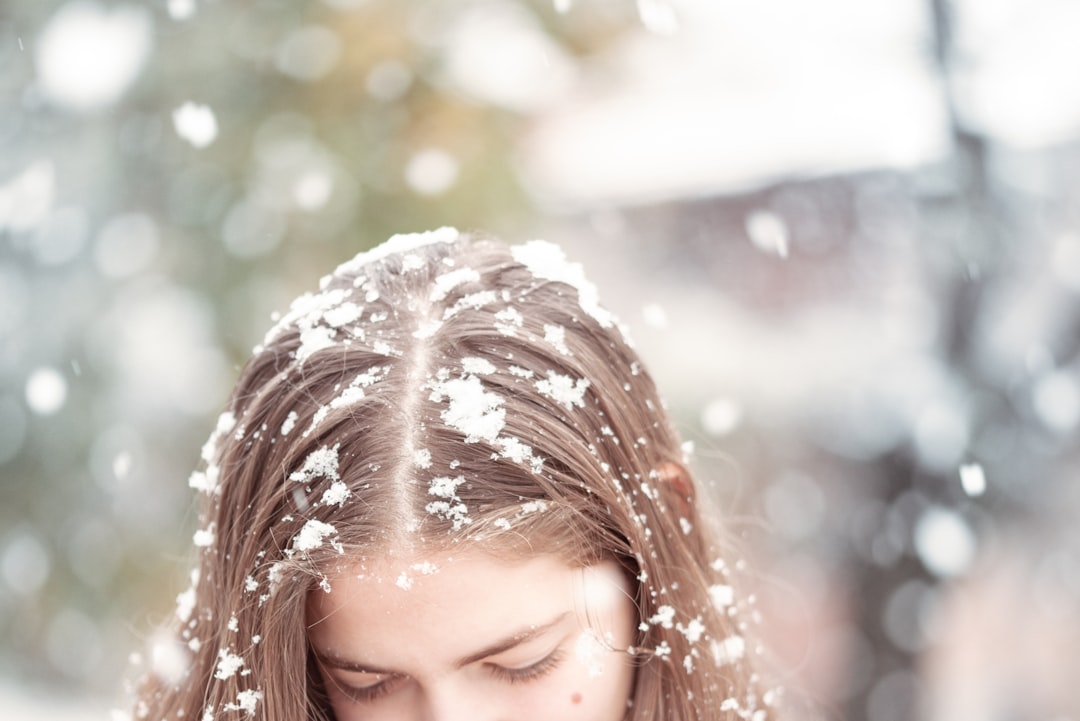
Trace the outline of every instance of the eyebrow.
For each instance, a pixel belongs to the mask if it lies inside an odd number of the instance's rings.
[[[512,634],[456,661],[453,666],[459,669],[482,659],[499,654],[512,649],[546,633],[558,625],[568,616],[570,612],[565,612],[546,623],[530,627]],[[393,675],[399,673],[342,658],[333,653],[328,653],[313,649],[314,653],[320,662],[329,667],[351,672],[387,675]]]

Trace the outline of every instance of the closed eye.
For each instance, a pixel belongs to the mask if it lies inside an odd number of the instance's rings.
[[[527,682],[541,678],[554,670],[563,661],[564,655],[562,649],[557,649],[537,662],[524,667],[513,668],[492,664],[487,664],[491,674],[496,678],[511,684]]]
[[[542,678],[557,668],[563,662],[564,654],[561,649],[557,649],[544,658],[525,667],[513,668],[487,663],[488,670],[496,679],[511,684],[524,683]],[[397,675],[388,675],[373,684],[361,687],[351,685],[344,682],[332,674],[326,674],[333,686],[344,696],[356,703],[368,703],[373,702],[395,691],[405,677]]]
[[[372,702],[391,693],[405,677],[396,675],[388,675],[373,684],[360,687],[345,683],[332,674],[326,674],[335,688],[352,701],[360,703]]]

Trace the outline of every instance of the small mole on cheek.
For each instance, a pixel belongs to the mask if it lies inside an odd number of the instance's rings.
[[[574,692],[571,697],[571,702],[576,705],[581,703],[582,697],[580,693]]]

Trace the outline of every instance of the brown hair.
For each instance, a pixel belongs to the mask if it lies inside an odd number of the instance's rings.
[[[324,277],[319,292],[302,296],[269,333],[240,375],[227,410],[203,452],[207,466],[191,478],[204,495],[197,570],[177,612],[178,640],[189,656],[184,672],[166,680],[150,672],[139,693],[137,717],[210,719],[232,710],[275,721],[333,718],[311,660],[305,632],[305,599],[351,557],[403,544],[474,542],[506,554],[555,553],[574,565],[616,559],[636,582],[640,627],[632,651],[639,659],[630,719],[769,719],[771,699],[760,695],[742,643],[744,607],[731,596],[728,572],[709,536],[675,432],[650,377],[613,319],[596,303],[595,290],[555,246],[537,241],[513,248],[445,230],[395,238]]]

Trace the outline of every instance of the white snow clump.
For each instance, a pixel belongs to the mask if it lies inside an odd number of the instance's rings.
[[[433,383],[430,399],[435,402],[449,401],[449,405],[441,414],[442,419],[450,426],[466,435],[465,442],[475,442],[482,439],[494,443],[505,424],[505,411],[502,407],[504,400],[497,394],[485,391],[480,379],[473,374],[462,378]]]
[[[535,276],[541,279],[565,283],[577,290],[579,305],[603,327],[608,328],[614,324],[613,315],[599,305],[597,286],[587,280],[581,264],[568,262],[562,249],[548,241],[534,240],[511,248],[514,259],[523,265]]]
[[[540,380],[535,383],[536,388],[544,395],[565,406],[569,411],[573,406],[584,407],[584,395],[590,384],[589,379],[579,379],[575,380],[568,376],[557,373],[553,371],[548,371],[547,380]]]
[[[296,534],[292,540],[292,549],[304,552],[316,549],[321,546],[326,538],[337,535],[337,530],[333,525],[313,519],[306,522],[301,531]],[[331,545],[340,553],[344,553],[344,549],[338,541],[331,541]]]

